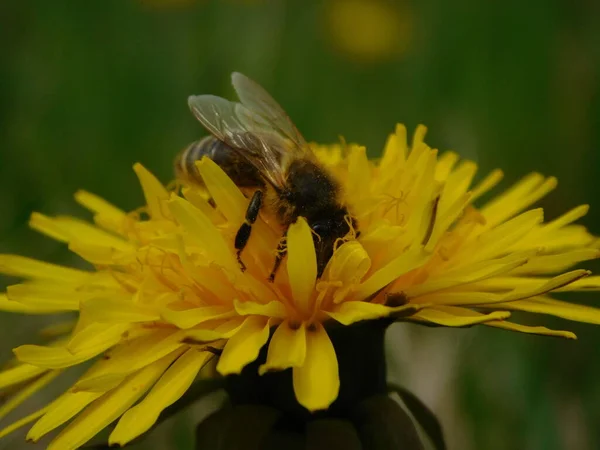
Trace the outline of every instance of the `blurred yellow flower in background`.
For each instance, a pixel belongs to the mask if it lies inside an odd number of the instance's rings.
[[[362,62],[374,62],[391,59],[402,55],[409,47],[413,29],[413,21],[412,12],[406,1],[392,2],[385,0],[329,0],[326,9],[326,27],[334,48],[347,57]]]
[[[93,363],[71,388],[45,407],[4,429],[0,436],[36,420],[26,437],[33,441],[66,424],[49,446],[56,449],[78,448],[117,419],[108,443],[123,445],[150,429],[164,409],[180,399],[209,360],[219,354],[216,369],[221,375],[236,374],[257,358],[262,347],[268,343],[267,359],[258,372],[293,369],[293,386],[297,401],[309,411],[327,409],[337,398],[340,386],[336,352],[326,329],[332,322],[346,326],[380,317],[455,328],[480,324],[522,332],[576,338],[572,332],[508,322],[512,310],[554,315],[571,320],[600,324],[600,310],[553,299],[551,292],[600,290],[600,278],[583,269],[569,270],[575,264],[600,256],[599,240],[574,222],[587,213],[587,206],[580,206],[547,223],[542,210],[529,207],[556,187],[556,180],[533,173],[478,208],[473,203],[499,183],[503,173],[495,171],[473,186],[477,165],[450,152],[440,155],[424,142],[425,128],[419,126],[409,147],[403,125],[390,136],[380,161],[368,161],[364,146],[312,146],[319,160],[341,182],[344,199],[360,230],[340,242],[320,279],[310,227],[302,217],[287,232],[287,257],[274,283],[267,281],[281,233],[261,217],[244,252],[247,271],[241,271],[235,255],[234,237],[244,218],[248,200],[217,164],[206,158],[196,164],[213,202],[196,186],[185,186],[180,194],[168,190],[140,164],[134,167],[146,198],[146,206],[129,214],[88,192],[77,192],[76,200],[94,213],[94,224],[70,217],[49,217],[34,212],[30,226],[65,244],[95,268],[89,271],[59,266],[14,255],[0,255],[0,272],[26,279],[0,296],[0,310],[29,314],[78,313],[77,322],[48,346],[24,345],[14,349],[16,360],[0,374],[0,385],[9,398],[0,408],[2,418],[65,370],[93,359]]]

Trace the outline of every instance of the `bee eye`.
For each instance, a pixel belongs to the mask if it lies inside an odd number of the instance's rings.
[[[327,232],[328,228],[329,228],[328,223],[324,222],[318,222],[314,224],[313,224],[311,228],[312,228],[313,232],[320,236]]]

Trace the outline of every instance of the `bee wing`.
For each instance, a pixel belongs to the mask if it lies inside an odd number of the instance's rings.
[[[239,72],[232,73],[232,84],[242,104],[255,115],[260,117],[272,130],[280,134],[291,141],[294,145],[292,152],[300,153],[304,156],[311,152],[306,142],[287,114],[283,109],[271,96],[268,92],[257,83]]]
[[[220,97],[209,95],[189,96],[188,103],[195,116],[210,133],[236,151],[259,170],[264,178],[275,187],[282,188],[285,183],[284,168],[287,161],[286,157],[292,144],[275,132],[267,121],[260,116],[239,103],[229,101]]]

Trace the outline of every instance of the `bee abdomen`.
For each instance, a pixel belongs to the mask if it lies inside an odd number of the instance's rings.
[[[259,171],[249,160],[242,155],[243,150],[232,148],[223,142],[212,136],[208,136],[200,140],[192,143],[179,154],[175,163],[175,170],[178,177],[204,186],[202,178],[195,163],[200,160],[205,156],[209,158],[217,164],[234,182],[238,187],[253,188],[264,187],[264,182]]]
[[[214,160],[215,156],[218,152],[219,147],[226,147],[228,146],[212,136],[208,136],[200,140],[192,143],[177,155],[175,166],[176,175],[179,177],[202,184],[202,179],[196,166],[196,162],[201,160],[204,155]]]

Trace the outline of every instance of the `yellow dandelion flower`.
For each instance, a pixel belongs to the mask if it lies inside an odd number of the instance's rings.
[[[146,198],[146,206],[130,214],[87,192],[78,192],[74,198],[94,214],[94,224],[70,217],[50,217],[34,212],[31,227],[69,245],[69,249],[94,266],[93,270],[69,268],[12,255],[0,255],[0,272],[25,279],[0,297],[1,310],[27,314],[78,313],[77,323],[54,330],[62,335],[48,345],[23,345],[14,350],[16,361],[0,373],[0,387],[11,395],[0,408],[1,418],[70,367],[93,361],[85,373],[65,392],[48,405],[5,429],[2,435],[35,420],[26,437],[33,442],[61,426],[49,449],[77,448],[115,421],[108,443],[123,445],[151,428],[163,410],[178,400],[195,380],[205,363],[218,354],[216,369],[221,375],[238,374],[266,348],[266,357],[257,371],[262,374],[291,368],[294,397],[309,412],[326,409],[338,398],[340,380],[336,350],[330,338],[330,326],[352,327],[356,322],[384,318],[453,327],[479,324],[521,332],[575,338],[574,333],[510,322],[511,310],[543,314],[600,325],[600,310],[555,299],[551,293],[600,289],[600,278],[573,266],[599,256],[599,240],[574,222],[587,212],[588,206],[578,207],[553,220],[545,222],[542,209],[530,207],[554,188],[557,180],[533,173],[484,204],[475,203],[501,180],[502,172],[495,171],[473,186],[477,165],[452,153],[439,154],[424,142],[425,128],[419,126],[409,147],[404,126],[398,126],[387,142],[381,160],[370,161],[363,146],[312,146],[320,162],[341,182],[344,201],[361,231],[338,245],[319,279],[312,231],[302,217],[287,232],[287,255],[274,282],[268,280],[281,231],[259,216],[244,254],[247,271],[240,270],[233,241],[250,201],[215,162],[205,158],[196,165],[213,200],[209,202],[201,189],[190,184],[179,195],[168,190],[140,164],[134,167]]]

